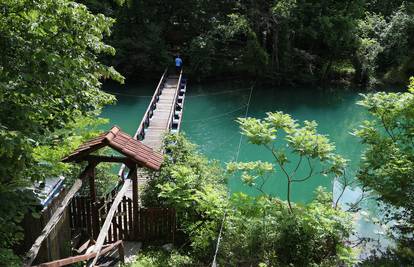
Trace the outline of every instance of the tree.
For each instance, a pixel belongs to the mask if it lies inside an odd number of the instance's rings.
[[[293,183],[300,183],[317,176],[325,176],[332,175],[336,177],[344,177],[347,161],[335,152],[335,147],[326,136],[316,133],[317,122],[305,121],[302,127],[289,115],[279,112],[268,112],[264,119],[246,118],[238,118],[242,133],[251,144],[262,146],[266,148],[274,158],[274,163],[258,161],[252,162],[232,162],[227,164],[227,169],[232,173],[241,172],[241,177],[244,183],[259,190],[262,194],[255,198],[249,197],[241,193],[236,193],[232,197],[223,235],[221,258],[224,262],[231,259],[231,265],[259,265],[263,263],[267,266],[309,266],[316,265],[329,266],[354,263],[353,251],[346,243],[352,229],[349,214],[340,210],[333,203],[331,195],[318,188],[316,198],[310,203],[303,205],[293,203],[291,196],[291,187]],[[267,194],[262,188],[268,179],[273,179],[278,176],[285,178],[287,183],[286,202],[282,201],[279,197]],[[307,171],[300,177],[299,171],[302,167]]]
[[[31,202],[19,189],[43,178],[37,167],[40,163],[35,155],[35,148],[47,144],[53,139],[62,140],[63,136],[51,138],[56,130],[63,129],[67,124],[76,120],[83,116],[95,116],[103,105],[113,102],[114,98],[99,90],[102,78],[111,78],[122,82],[123,77],[111,67],[97,61],[100,54],[114,54],[116,50],[102,41],[103,37],[110,34],[110,28],[115,21],[102,15],[92,15],[85,6],[68,0],[53,0],[23,1],[5,0],[0,3],[0,96],[0,148],[0,201],[7,204],[0,207],[0,257],[2,263],[12,265],[17,262],[10,249],[21,237],[18,224]]]
[[[362,143],[367,146],[361,158],[361,165],[357,175],[360,182],[373,191],[386,206],[385,222],[394,221],[398,222],[393,228],[392,237],[398,241],[397,254],[401,256],[402,264],[414,264],[414,242],[412,234],[414,230],[414,206],[412,200],[414,196],[414,145],[413,141],[414,135],[414,78],[412,78],[407,93],[386,93],[382,92],[363,95],[363,100],[357,103],[365,108],[372,115],[372,119],[364,121],[359,129],[355,130],[354,134],[359,137]]]
[[[326,136],[317,133],[317,123],[313,122],[305,121],[302,127],[289,115],[281,112],[268,112],[266,118],[262,119],[248,118],[239,118],[238,121],[241,127],[242,132],[251,144],[263,146],[270,152],[274,159],[275,164],[259,162],[240,163],[236,162],[228,164],[227,168],[232,172],[238,171],[242,171],[242,177],[245,183],[260,190],[262,185],[266,182],[264,174],[276,172],[276,165],[281,174],[286,178],[287,184],[287,189],[286,198],[290,212],[294,212],[291,199],[291,187],[293,183],[303,182],[318,175],[328,176],[329,175],[340,176],[344,175],[344,170],[346,166],[346,160],[339,155],[334,153],[335,147]],[[301,168],[307,168],[307,174],[303,177],[298,177],[298,170]],[[294,159],[293,155],[298,156],[295,163]]]
[[[359,80],[358,82],[367,83],[370,87],[382,81],[393,83],[397,83],[406,82],[410,73],[413,68],[412,64],[414,60],[410,52],[414,47],[410,37],[414,31],[414,8],[412,4],[402,3],[401,6],[392,9],[392,13],[378,11],[378,13],[366,12],[365,17],[359,21],[357,34],[359,45],[356,51],[356,57],[358,69],[357,75]]]

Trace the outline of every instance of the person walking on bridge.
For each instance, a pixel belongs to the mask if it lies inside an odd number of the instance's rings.
[[[177,73],[181,73],[180,72],[182,68],[183,62],[181,58],[180,59],[180,55],[177,55],[175,59],[175,64]]]

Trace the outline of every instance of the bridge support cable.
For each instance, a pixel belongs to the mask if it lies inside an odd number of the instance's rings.
[[[217,267],[217,257],[218,253],[223,230],[224,226],[227,216],[227,210],[226,210],[223,215],[222,223],[221,224],[219,234],[217,240],[215,252],[212,263],[211,267]],[[249,110],[252,95],[254,87],[255,87],[255,83],[251,86],[248,101],[246,106],[246,110],[244,118],[247,118]],[[243,135],[241,134],[240,133],[240,138],[236,155],[236,162],[238,159],[241,147]],[[227,196],[228,200],[230,197],[230,193],[228,188],[227,190]]]
[[[248,102],[246,106],[246,110],[244,118],[247,118],[249,110],[252,94],[253,93],[253,89],[255,85],[255,82],[251,87],[250,93],[249,95]],[[240,138],[238,147],[235,161],[238,161],[238,159],[241,147],[243,136],[244,135],[240,134]]]

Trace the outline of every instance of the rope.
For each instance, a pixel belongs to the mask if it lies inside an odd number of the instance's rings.
[[[243,109],[247,106],[245,105],[242,106],[236,109],[232,110],[228,112],[222,113],[218,115],[212,116],[202,119],[186,120],[186,122],[190,122],[207,121],[212,120],[218,118],[220,118],[233,113]]]
[[[219,95],[231,93],[237,92],[246,91],[250,90],[250,88],[246,88],[242,89],[230,90],[218,92],[215,93],[205,94],[191,95],[185,97],[192,98],[208,96]]]
[[[217,240],[216,246],[215,253],[213,258],[212,267],[216,267],[217,266],[217,262],[216,261],[220,243],[221,238],[224,225],[227,215],[227,209],[224,213],[220,229],[219,234]],[[255,83],[251,86],[250,91],[250,93],[247,105],[246,106],[245,118],[247,118],[248,113],[252,94]],[[237,152],[236,157],[236,162],[238,159],[241,147],[242,139],[243,135],[241,134]],[[230,193],[228,189],[227,191],[227,198],[231,197],[230,196]]]

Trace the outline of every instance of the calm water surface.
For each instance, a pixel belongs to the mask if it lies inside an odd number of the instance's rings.
[[[269,152],[260,147],[248,144],[243,137],[239,151],[240,131],[234,119],[245,116],[250,93],[250,84],[222,83],[203,85],[191,84],[190,80],[185,105],[182,129],[193,143],[198,144],[201,151],[210,158],[218,159],[224,163],[234,160],[238,157],[238,161],[251,161],[255,160],[272,161],[272,157]],[[249,117],[263,118],[268,111],[282,111],[290,114],[300,122],[304,120],[316,120],[319,124],[318,129],[320,133],[328,135],[335,144],[339,153],[351,161],[348,172],[351,177],[358,164],[362,147],[350,133],[363,120],[367,118],[366,112],[355,104],[360,97],[357,92],[340,90],[320,90],[316,88],[306,87],[285,88],[277,87],[264,87],[256,86],[253,90],[248,112]],[[109,106],[104,109],[102,116],[110,119],[110,124],[116,124],[130,134],[134,133],[145,111],[156,84],[155,80],[153,84],[145,84],[122,86],[116,86],[106,85],[106,90],[117,95],[118,103],[113,106]],[[294,184],[292,196],[294,201],[306,202],[312,199],[314,190],[318,186],[323,186],[332,191],[333,186],[331,180],[326,177],[314,177],[306,182]],[[280,172],[272,176],[268,177],[263,189],[268,193],[285,199],[286,193],[286,179]],[[231,177],[229,181],[229,187],[232,192],[241,191],[254,195],[258,194],[257,190],[244,186],[239,177]],[[348,191],[345,197],[349,200],[356,199],[358,192]],[[298,178],[306,176],[308,169],[304,166],[298,171]]]

